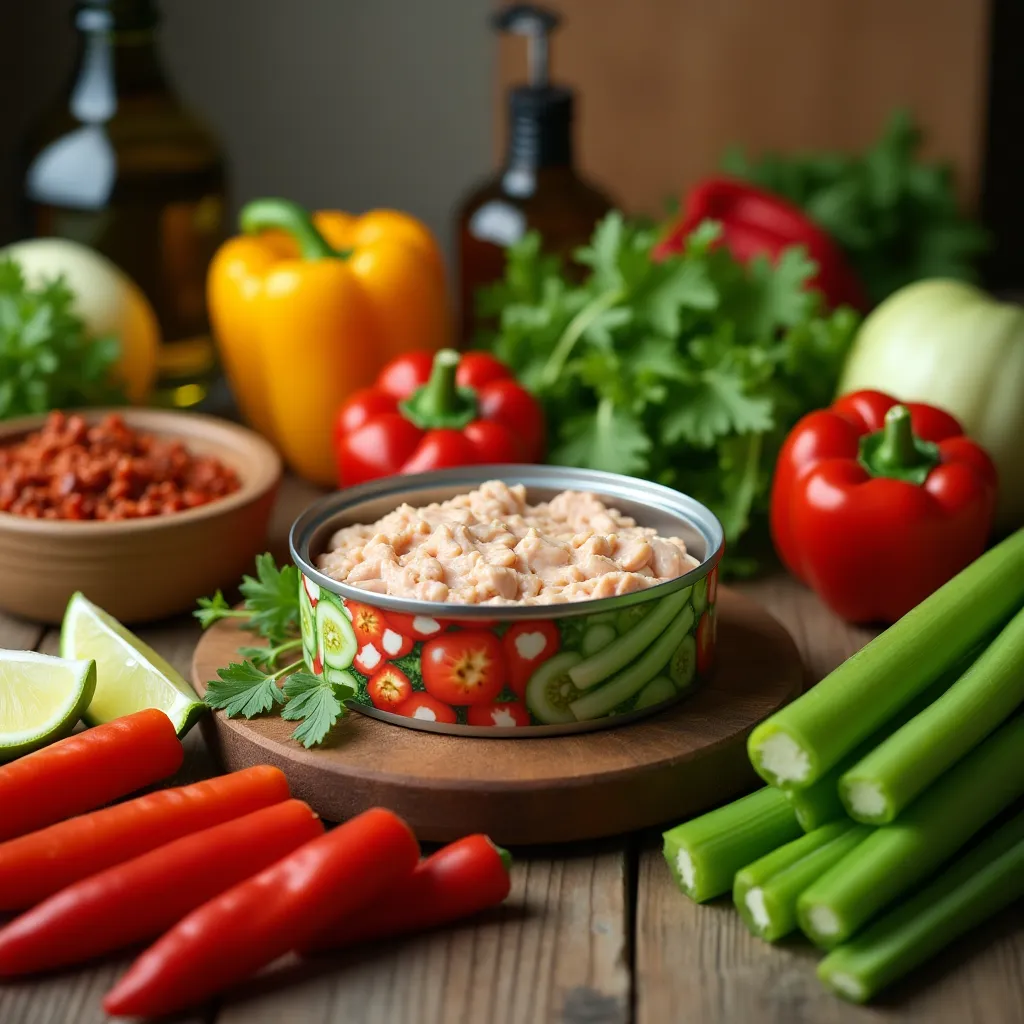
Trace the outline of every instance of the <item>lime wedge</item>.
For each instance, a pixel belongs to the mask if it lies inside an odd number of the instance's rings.
[[[189,730],[206,708],[190,685],[173,667],[114,618],[79,593],[71,597],[62,623],[60,649],[63,658],[93,658],[97,667],[97,683],[95,694],[84,716],[91,724],[102,724],[147,708],[155,708],[167,713],[180,737]]]
[[[7,760],[29,752],[70,734],[92,699],[96,688],[96,664],[90,660],[70,660],[31,652],[0,650],[0,759]]]

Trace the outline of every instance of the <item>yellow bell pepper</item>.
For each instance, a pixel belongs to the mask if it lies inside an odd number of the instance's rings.
[[[243,417],[277,446],[292,470],[317,484],[334,485],[337,479],[331,436],[338,408],[355,390],[372,385],[381,367],[395,356],[418,349],[438,350],[449,342],[450,316],[442,255],[430,231],[412,216],[379,209],[358,217],[330,210],[310,215],[296,204],[280,199],[259,199],[248,204],[240,214],[241,235],[226,242],[214,257],[208,276],[208,307],[222,362]]]

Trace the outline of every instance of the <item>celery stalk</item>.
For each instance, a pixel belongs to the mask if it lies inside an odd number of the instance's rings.
[[[787,705],[753,730],[747,745],[754,768],[772,785],[804,787],[813,784],[997,627],[1024,606],[1024,528],[987,552],[791,704]]]
[[[845,818],[804,835],[772,852],[736,873],[733,891],[734,902],[743,920],[752,933],[768,941],[776,941],[798,928],[796,908],[797,899],[807,886],[863,841],[871,831],[868,827],[856,825]]]
[[[832,821],[846,818],[847,814],[839,795],[839,784],[841,776],[882,743],[897,730],[938,699],[983,650],[985,646],[979,646],[947,673],[902,709],[879,730],[812,785],[799,789],[790,788],[785,791],[799,823],[805,831],[810,832]]]
[[[955,862],[910,900],[894,909],[858,936],[828,954],[817,967],[820,980],[835,993],[856,1002],[865,1002],[960,936],[1024,895],[1024,811]]]
[[[872,825],[891,822],[917,795],[1010,716],[1024,700],[1024,609],[1020,610],[971,667],[937,699],[842,775],[838,791],[849,816]]]
[[[837,769],[833,769],[812,785],[801,789],[786,789],[784,792],[801,827],[809,833],[837,820],[849,820],[839,795],[838,784],[841,772]]]
[[[664,833],[664,855],[680,890],[696,902],[704,902],[732,889],[735,872],[772,850],[798,837],[801,830],[783,794],[776,789],[765,787],[745,797],[682,824]]]
[[[800,926],[812,940],[828,948],[846,940],[877,913],[953,855],[972,835],[1024,793],[1024,715],[1017,715],[940,778],[893,823],[876,828],[860,846],[808,887],[797,902]]]

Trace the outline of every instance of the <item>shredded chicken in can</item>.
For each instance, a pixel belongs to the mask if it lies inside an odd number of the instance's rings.
[[[476,490],[418,509],[405,503],[375,523],[349,526],[337,531],[316,564],[327,576],[367,591],[419,600],[467,604],[552,604],[596,599],[630,593],[682,575],[698,565],[679,537],[660,537],[654,529],[642,527],[589,492],[564,491],[546,503],[527,505],[525,487],[491,480]]]

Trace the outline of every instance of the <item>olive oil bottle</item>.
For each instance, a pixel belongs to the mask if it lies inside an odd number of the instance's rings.
[[[162,69],[157,48],[158,11],[155,0],[80,0],[73,13],[79,49],[70,84],[62,99],[31,138],[24,187],[29,232],[34,235],[67,237],[96,249],[114,261],[139,284],[155,308],[162,331],[157,401],[178,407],[194,405],[205,396],[216,365],[206,314],[205,281],[209,261],[224,235],[226,176],[224,160],[216,139],[176,97]]]

